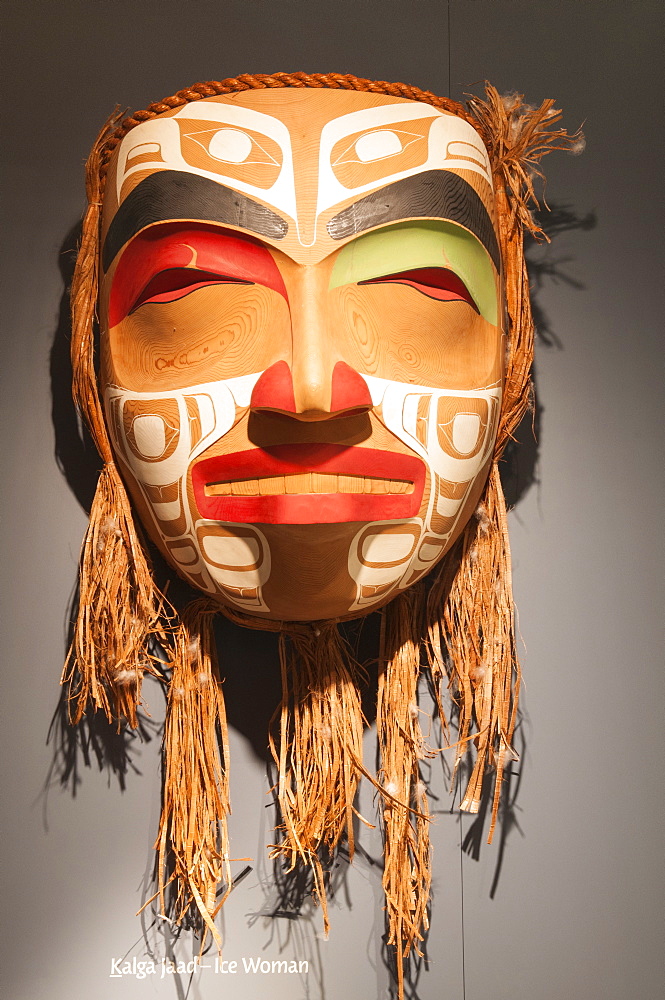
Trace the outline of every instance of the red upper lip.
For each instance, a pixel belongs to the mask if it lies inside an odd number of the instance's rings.
[[[192,468],[192,482],[197,505],[202,517],[217,520],[256,523],[325,523],[349,521],[404,519],[413,516],[419,511],[425,480],[426,466],[419,458],[395,452],[353,446],[349,447],[331,444],[311,443],[307,444],[286,444],[247,450],[200,460]],[[415,488],[411,494],[384,495],[362,494],[286,494],[263,496],[206,496],[206,486],[216,483],[291,475],[306,472],[362,476],[413,482]]]

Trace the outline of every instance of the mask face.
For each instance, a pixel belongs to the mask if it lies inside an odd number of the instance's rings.
[[[101,289],[102,387],[110,438],[129,492],[149,535],[175,569],[201,591],[250,614],[293,621],[356,616],[380,607],[433,568],[459,535],[479,500],[493,451],[501,405],[503,345],[500,264],[489,160],[478,134],[465,121],[422,103],[365,93],[307,89],[257,90],[194,102],[133,128],[118,147],[110,165],[104,198]]]

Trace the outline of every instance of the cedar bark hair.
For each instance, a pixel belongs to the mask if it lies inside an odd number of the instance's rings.
[[[512,741],[516,717],[520,672],[516,651],[510,555],[505,504],[496,462],[490,474],[483,501],[462,536],[460,564],[452,579],[445,568],[440,572],[428,597],[429,615],[430,669],[437,689],[445,682],[451,689],[459,712],[458,737],[455,745],[454,774],[473,743],[476,759],[459,808],[472,813],[478,812],[484,774],[489,766],[495,768],[495,783],[488,843],[492,840],[500,802],[501,786],[506,759],[515,758]],[[439,712],[444,714],[440,699]]]
[[[437,690],[446,682],[458,706],[459,726],[455,752],[455,771],[467,750],[475,753],[471,776],[461,802],[461,810],[478,812],[484,774],[489,767],[495,770],[494,791],[488,842],[492,840],[497,818],[506,759],[516,756],[512,747],[521,672],[516,650],[512,576],[506,510],[497,462],[532,402],[531,371],[534,347],[534,330],[524,249],[525,230],[537,238],[547,238],[532,216],[530,205],[538,207],[533,178],[543,176],[539,166],[542,157],[553,150],[578,152],[583,141],[582,133],[553,128],[562,115],[548,99],[537,108],[526,105],[519,94],[503,96],[487,83],[485,101],[473,97],[468,104],[475,125],[485,141],[493,168],[507,314],[507,347],[502,408],[492,464],[483,497],[458,546],[462,558],[452,579],[449,565],[444,559],[428,598],[429,665]],[[445,732],[448,728],[440,695],[437,702]]]
[[[310,865],[328,929],[322,852],[334,850],[344,835],[353,854],[353,801],[360,774],[370,777],[382,797],[385,846],[384,876],[389,944],[396,949],[399,1000],[404,996],[404,961],[426,933],[431,875],[427,796],[418,761],[435,752],[424,746],[416,692],[422,657],[428,660],[444,734],[449,733],[441,689],[447,683],[457,704],[459,730],[455,748],[455,769],[468,750],[476,754],[461,809],[477,812],[484,773],[491,766],[496,774],[489,840],[496,824],[505,761],[511,754],[519,684],[506,512],[497,461],[530,405],[533,328],[523,244],[525,231],[544,238],[529,209],[537,203],[533,184],[543,155],[553,150],[580,151],[584,137],[553,127],[561,117],[550,99],[533,109],[515,94],[502,98],[488,83],[485,100],[473,97],[466,106],[405,84],[371,81],[340,74],[275,73],[199,83],[124,119],[113,115],[101,131],[85,167],[88,204],[72,288],[72,342],[73,396],[104,462],[80,561],[80,600],[73,641],[62,678],[69,685],[72,722],[78,721],[89,704],[135,726],[142,674],[154,668],[146,650],[153,635],[172,650],[172,670],[164,744],[164,801],[158,840],[160,901],[165,914],[167,885],[174,888],[177,921],[193,908],[219,945],[214,918],[231,888],[226,817],[228,813],[228,751],[224,705],[213,649],[212,616],[217,610],[243,626],[279,631],[283,690],[278,741],[270,743],[279,771],[280,841],[271,849],[290,866]],[[495,450],[482,501],[455,548],[459,561],[444,559],[424,602],[419,584],[385,608],[377,712],[381,767],[378,780],[367,774],[361,759],[362,723],[357,670],[333,622],[308,624],[259,621],[204,600],[195,601],[175,623],[155,583],[109,443],[95,372],[94,347],[98,285],[101,202],[108,163],[119,142],[136,125],[192,101],[245,90],[283,87],[335,88],[377,93],[424,102],[471,122],[485,142],[493,168],[507,314],[507,345],[503,400]]]
[[[170,909],[176,923],[182,922],[192,904],[196,907],[205,927],[201,948],[209,931],[220,950],[222,940],[213,921],[231,889],[227,816],[230,811],[228,774],[229,754],[225,707],[215,653],[213,619],[218,610],[217,605],[205,599],[194,601],[185,609],[176,635],[164,735],[164,784],[162,812],[157,840],[160,908],[163,915]],[[175,882],[175,902],[167,907],[165,892],[170,882]],[[216,897],[221,882],[224,888],[220,900]]]
[[[362,767],[363,722],[357,672],[360,668],[354,662],[335,622],[322,622],[299,628],[292,625],[280,635],[279,650],[282,681],[282,698],[278,744],[270,737],[271,750],[278,768],[278,799],[281,813],[280,840],[272,849],[271,857],[283,857],[289,871],[301,863],[310,867],[313,874],[315,891],[322,907],[325,934],[329,930],[325,873],[322,863],[322,851],[332,854],[343,836],[347,838],[350,860],[354,855],[353,804]]]
[[[135,728],[143,674],[154,671],[148,650],[151,635],[164,636],[165,603],[154,582],[144,548],[138,536],[126,491],[115,464],[102,412],[95,369],[94,350],[99,268],[99,248],[102,187],[101,154],[109,132],[118,120],[115,114],[105,123],[86,162],[86,187],[88,202],[71,290],[73,397],[80,414],[84,417],[103,463],[80,556],[78,605],[73,638],[61,680],[68,685],[71,721],[78,723],[90,701],[95,710],[101,708],[110,720],[123,718]]]
[[[398,994],[401,999],[404,991],[404,963],[413,948],[422,956],[419,945],[428,929],[428,908],[431,879],[431,856],[427,789],[420,775],[419,761],[433,753],[426,748],[421,728],[418,695],[421,649],[421,587],[417,584],[394,600],[384,618],[377,706],[377,726],[381,765],[378,788],[383,802],[384,863],[383,881],[388,929],[387,945],[395,949]]]
[[[228,608],[220,608],[221,613],[239,626],[278,633],[282,697],[275,719],[279,721],[277,737],[269,732],[269,744],[277,769],[277,795],[280,817],[278,842],[271,846],[271,858],[282,858],[289,872],[299,865],[311,869],[315,894],[322,908],[325,934],[329,928],[327,901],[327,872],[325,863],[345,837],[351,861],[354,855],[354,815],[371,827],[354,808],[354,800],[360,776],[364,775],[373,780],[362,763],[362,741],[364,720],[361,707],[360,685],[365,676],[334,621],[315,622],[310,624],[256,619]]]
[[[78,605],[72,641],[61,681],[68,686],[70,721],[77,723],[89,705],[104,711],[109,721],[125,719],[131,727],[136,727],[143,675],[146,671],[158,675],[149,650],[151,637],[164,638],[163,606],[156,596],[157,592],[145,560],[145,554],[137,535],[128,498],[114,463],[107,463],[101,472],[80,557]]]

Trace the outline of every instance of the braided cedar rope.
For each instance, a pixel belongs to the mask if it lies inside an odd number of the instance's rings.
[[[286,73],[264,74],[243,74],[220,81],[201,82],[179,91],[175,95],[151,104],[145,109],[123,119],[107,138],[101,151],[102,173],[105,173],[110,158],[117,145],[132,128],[159,115],[194,101],[226,94],[261,89],[290,88],[339,89],[375,93],[422,102],[461,117],[477,128],[477,124],[462,105],[452,100],[404,83],[368,80],[348,74],[310,74],[298,72],[292,74]]]

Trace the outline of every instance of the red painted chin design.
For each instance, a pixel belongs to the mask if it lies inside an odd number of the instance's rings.
[[[201,460],[194,464],[191,471],[193,488],[197,506],[202,517],[215,521],[274,524],[306,524],[405,519],[418,515],[425,483],[426,466],[419,458],[390,451],[316,443],[296,445],[290,444],[248,450]],[[309,473],[399,483],[407,492],[393,493],[324,492],[278,493],[270,495],[210,495],[210,491],[223,484],[305,475]]]

